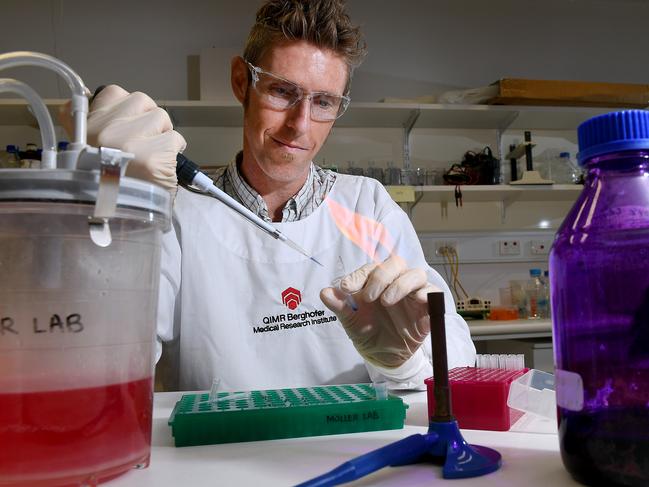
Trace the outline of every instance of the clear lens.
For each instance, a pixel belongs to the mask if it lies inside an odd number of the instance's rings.
[[[321,94],[316,93],[312,95],[311,104],[311,116],[319,120],[335,120],[338,116],[343,101],[342,97],[323,93]]]
[[[275,106],[279,108],[286,109],[297,103],[298,100],[302,98],[302,90],[296,85],[264,73],[259,73],[256,88],[259,93],[263,95]]]
[[[286,110],[300,102],[305,98],[309,101],[311,118],[315,121],[333,121],[343,114],[349,103],[349,98],[322,92],[317,92],[306,94],[300,86],[264,71],[248,63],[252,73],[253,87],[270,105],[281,110]]]

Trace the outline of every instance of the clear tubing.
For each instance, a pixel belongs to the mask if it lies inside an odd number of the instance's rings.
[[[17,51],[0,55],[0,70],[9,68],[25,66],[34,66],[47,68],[55,72],[65,79],[72,93],[71,104],[71,108],[75,129],[71,150],[80,150],[86,145],[87,133],[88,98],[90,92],[81,79],[69,66],[61,61],[51,56],[40,53],[28,51]]]
[[[30,87],[26,84],[17,80],[5,78],[0,78],[0,93],[14,93],[20,95],[27,100],[38,123],[41,135],[43,148],[41,164],[41,169],[55,169],[57,152],[56,139],[54,127],[50,114],[40,96]]]

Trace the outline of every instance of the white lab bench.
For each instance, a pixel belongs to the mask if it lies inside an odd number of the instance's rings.
[[[472,339],[476,341],[492,340],[513,339],[538,338],[546,338],[552,336],[552,324],[551,320],[532,320],[521,319],[517,320],[498,321],[486,320],[467,320]]]
[[[416,433],[424,433],[428,422],[426,392],[405,393],[401,395],[409,406],[404,429],[396,430],[254,442],[175,448],[167,421],[175,403],[183,394],[178,392],[155,393],[154,407],[151,463],[147,469],[134,470],[106,483],[106,487],[253,486],[288,486],[297,484],[325,472],[351,458]],[[349,485],[364,486],[415,486],[447,484],[452,487],[475,486],[519,487],[579,486],[564,469],[560,457],[555,421],[539,420],[525,415],[507,432],[463,430],[463,436],[469,442],[494,448],[502,454],[503,464],[499,470],[485,476],[469,479],[442,480],[440,466],[422,464],[393,468],[385,468]]]

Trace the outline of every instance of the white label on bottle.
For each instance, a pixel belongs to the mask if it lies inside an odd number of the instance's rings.
[[[555,371],[555,385],[557,405],[558,406],[571,411],[582,411],[584,403],[584,394],[583,381],[581,377],[578,373],[557,369]]]

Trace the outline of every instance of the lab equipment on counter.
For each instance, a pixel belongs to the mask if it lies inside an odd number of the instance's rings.
[[[517,378],[511,383],[507,400],[507,406],[526,413],[530,413],[550,419],[556,419],[556,400],[554,375],[540,370],[532,369],[523,375]]]
[[[576,480],[589,485],[628,486],[649,486],[649,256],[649,111],[633,110],[600,115],[583,123],[578,127],[579,163],[586,168],[586,180],[583,190],[557,232],[549,257],[557,403],[560,445],[564,465]]]
[[[543,280],[542,269],[534,268],[529,270],[530,277],[525,286],[527,313],[527,319],[534,320],[549,318],[549,304],[546,285]]]
[[[264,440],[349,433],[403,428],[406,407],[401,398],[387,394],[386,400],[377,398],[377,392],[371,384],[350,384],[284,389],[228,392],[219,392],[216,401],[209,399],[209,393],[184,394],[173,409],[169,422],[176,447],[186,446]],[[249,397],[235,397],[248,392]]]
[[[507,406],[507,399],[512,382],[526,373],[528,369],[507,369],[491,368],[460,367],[449,370],[449,378],[451,393],[454,403],[454,414],[460,428],[499,431],[508,431],[515,422],[524,414],[520,411]],[[435,404],[434,389],[435,379],[432,377],[425,380],[428,393],[428,406],[429,416],[433,415]]]
[[[296,243],[287,237],[276,227],[260,218],[251,211],[214,185],[213,181],[199,170],[199,166],[187,158],[183,155],[179,153],[176,158],[177,162],[177,166],[176,170],[179,184],[193,186],[217,199],[238,213],[250,222],[272,237],[284,243],[298,252],[307,257],[315,263],[321,266],[323,265]]]
[[[147,182],[121,177],[131,154],[86,145],[87,90],[78,76],[66,65],[45,54],[19,52],[0,55],[0,68],[33,65],[53,69],[67,81],[73,92],[72,102],[75,124],[74,143],[58,154],[51,119],[42,99],[29,87],[14,80],[0,80],[0,91],[10,91],[25,96],[37,117],[44,142],[40,169],[0,169],[0,397],[0,485],[22,486],[94,485],[128,470],[148,466],[150,453],[156,313],[160,270],[160,244],[162,231],[170,226],[170,198],[167,192]]]
[[[456,303],[456,309],[459,314],[466,319],[484,319],[489,315],[491,307],[491,301],[477,296],[467,296],[466,299],[458,299]],[[458,279],[455,272],[454,274],[454,279]]]
[[[498,305],[492,307],[489,312],[488,319],[494,321],[500,321],[515,320],[519,319],[519,312],[517,307],[512,305]]]
[[[320,487],[336,485],[358,479],[386,466],[401,466],[414,463],[427,462],[443,463],[442,472],[444,478],[465,478],[481,476],[497,470],[501,465],[501,456],[497,451],[483,446],[467,444],[460,432],[451,407],[451,397],[449,388],[444,313],[445,315],[444,292],[430,292],[428,296],[428,308],[431,326],[431,337],[433,353],[433,372],[438,381],[434,388],[436,403],[433,414],[430,415],[428,432],[424,434],[415,434],[353,459],[321,475],[300,484],[296,487]]]

